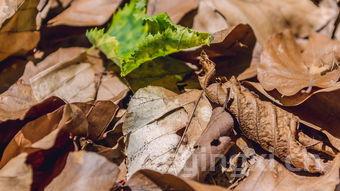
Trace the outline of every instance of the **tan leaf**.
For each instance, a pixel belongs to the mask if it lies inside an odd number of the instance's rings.
[[[274,190],[287,191],[295,190],[304,191],[332,191],[336,190],[336,186],[340,181],[339,175],[340,161],[340,154],[334,160],[329,169],[327,173],[319,177],[312,177],[297,175],[287,170],[284,166],[273,159],[265,159],[259,156],[257,157],[254,165],[250,167],[249,176],[247,177],[233,190],[238,191],[270,191]]]
[[[30,191],[31,189],[31,185],[33,181],[33,171],[31,167],[25,163],[27,155],[26,153],[23,153],[9,162],[7,165],[0,170],[0,188],[3,190],[11,190],[26,191]]]
[[[118,102],[124,97],[128,89],[115,75],[107,74],[109,75],[102,74],[104,69],[102,60],[94,54],[89,53],[85,55],[85,49],[76,47],[70,48],[60,49],[47,57],[35,66],[31,61],[26,66],[23,76],[5,92],[0,95],[0,120],[3,121],[10,119],[16,119],[21,117],[29,108],[47,98],[53,96],[57,96],[69,102],[82,102],[95,100],[97,98],[101,100],[116,97]],[[113,83],[108,87],[108,83],[115,82],[118,88]],[[104,80],[101,86],[101,79]],[[100,90],[99,95],[97,90]]]
[[[198,0],[185,0],[187,1],[177,0],[168,1],[158,0],[149,0],[148,3],[148,14],[152,15],[160,13],[165,12],[168,14],[173,22],[177,23],[182,19],[184,15],[193,10],[197,8],[198,4]]]
[[[119,6],[122,0],[98,0],[94,1],[90,0],[75,0],[71,2],[69,7],[61,13],[55,17],[48,21],[48,24],[52,26],[62,25],[75,26],[96,26],[105,24],[116,10]]]
[[[229,25],[235,25],[241,23],[246,23],[252,26],[255,32],[257,38],[261,45],[263,45],[271,35],[282,31],[287,28],[291,29],[293,33],[302,36],[307,36],[313,31],[315,31],[327,25],[329,21],[337,17],[337,13],[333,9],[329,9],[325,7],[318,7],[308,0],[302,0],[298,1],[290,0],[273,1],[269,0],[253,1],[225,0],[212,0],[214,6],[226,19]]]
[[[340,42],[326,38],[328,37],[317,34],[311,35],[307,44],[302,47],[296,42],[292,34],[288,30],[271,37],[265,45],[261,57],[260,62],[257,67],[258,79],[265,90],[269,91],[275,89],[277,89],[282,95],[289,96],[296,94],[303,88],[308,87],[305,93],[310,93],[312,87],[328,88],[335,86],[340,76],[340,71],[338,67],[338,62],[340,59]]]
[[[234,123],[232,116],[228,113],[227,113],[223,107],[216,107],[213,111],[209,122],[206,129],[198,140],[194,147],[197,148],[187,161],[182,170],[179,174],[179,176],[194,180],[203,181],[209,171],[215,166],[216,160],[224,156],[232,145],[229,135],[233,129]]]
[[[79,151],[77,152],[72,152],[68,155],[65,166],[59,175],[53,179],[51,183],[46,186],[45,191],[71,190],[81,190],[85,191],[100,190],[110,190],[114,185],[119,172],[117,165],[108,161],[107,159],[97,154],[92,152]]]
[[[202,91],[196,90],[191,90],[183,94],[178,95],[170,91],[160,87],[149,86],[138,90],[130,101],[123,127],[123,133],[128,136],[127,148],[126,151],[127,159],[128,177],[138,170],[144,168],[151,169],[166,173],[178,174],[183,168],[188,159],[194,151],[194,146],[198,139],[207,127],[212,111],[210,104],[204,96],[202,98]]]
[[[214,83],[207,87],[211,78],[213,77],[215,72],[214,63],[208,59],[207,55],[203,53],[201,59],[201,63],[205,72],[199,79],[201,84],[210,100],[216,103],[229,105],[228,109],[237,119],[243,134],[248,138],[258,143],[264,149],[272,153],[280,159],[291,164],[296,167],[301,168],[309,172],[324,172],[324,164],[312,154],[307,152],[306,148],[301,145],[295,138],[297,135],[297,131],[299,124],[299,118],[288,112],[276,106],[269,102],[261,101],[258,97],[242,86],[239,83],[234,77],[224,83]]]
[[[52,148],[56,140],[60,133],[65,132],[71,133],[75,135],[81,135],[86,136],[88,132],[88,127],[89,125],[85,115],[77,106],[73,105],[66,105],[57,110],[28,123],[17,133],[5,149],[0,162],[0,167],[4,166],[8,161],[23,152],[29,152],[32,148],[47,149]]]
[[[127,182],[127,187],[133,190],[170,190],[193,191],[203,191],[207,190],[216,191],[229,191],[229,189],[223,188],[218,186],[202,184],[197,182],[185,179],[180,178],[170,174],[162,174],[158,172],[150,170],[140,170],[133,175]]]
[[[36,31],[40,28],[41,18],[45,16],[41,14],[48,11],[49,7],[48,3],[47,5],[45,0],[22,0],[14,1],[2,0],[0,4],[3,10],[0,14],[0,40],[1,44],[0,49],[0,61],[6,58],[11,55],[22,55],[35,47],[40,39],[40,35],[38,31]]]
[[[227,22],[223,16],[216,10],[212,2],[212,1],[201,0],[199,3],[198,13],[197,14],[194,18],[193,25],[193,29],[206,32],[213,33],[220,31],[224,29],[229,28],[229,26]]]

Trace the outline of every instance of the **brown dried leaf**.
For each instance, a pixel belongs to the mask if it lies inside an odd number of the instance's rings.
[[[74,135],[81,135],[86,136],[88,132],[88,127],[89,125],[86,119],[85,113],[76,106],[68,104],[55,111],[46,115],[42,116],[37,119],[26,124],[14,137],[5,149],[0,162],[0,167],[4,166],[8,161],[23,152],[28,152],[34,148],[38,147],[34,144],[39,144],[43,146],[38,148],[45,149],[52,148],[55,143],[57,136],[65,131]]]
[[[251,50],[255,43],[255,37],[253,31],[249,25],[241,24],[236,25],[236,26],[226,29],[217,32],[213,34],[213,40],[209,46],[206,45],[200,48],[194,50],[190,50],[176,54],[181,58],[189,61],[198,60],[201,53],[203,49],[209,57],[214,58],[231,56],[235,56],[237,52],[244,52],[246,48]]]
[[[256,157],[256,161],[254,165],[250,167],[249,176],[242,181],[240,183],[234,190],[237,191],[270,191],[274,190],[287,191],[295,190],[304,191],[332,191],[336,190],[336,186],[340,181],[339,175],[340,161],[340,154],[334,160],[326,174],[319,177],[314,177],[300,176],[293,173],[287,170],[284,166],[273,159],[265,159],[259,156]]]
[[[127,137],[128,141],[126,151],[127,159],[128,177],[140,169],[144,168],[151,169],[166,173],[177,174],[183,169],[186,162],[195,150],[194,147],[198,139],[207,127],[212,111],[209,101],[202,95],[202,91],[196,90],[191,90],[183,94],[178,95],[170,91],[160,87],[149,86],[138,90],[129,103],[125,120],[123,124],[123,132]]]
[[[332,9],[325,7],[318,7],[308,0],[302,0],[298,1],[290,0],[273,1],[269,0],[253,1],[223,0],[211,0],[214,6],[227,20],[228,24],[233,25],[241,23],[248,23],[253,28],[257,38],[261,45],[263,45],[271,35],[282,31],[287,28],[291,29],[293,33],[303,37],[308,35],[313,31],[315,31],[327,25],[329,21],[337,17],[337,13]]]
[[[166,12],[170,17],[173,22],[177,23],[189,12],[197,8],[198,4],[198,0],[185,0],[187,1],[177,0],[168,1],[158,0],[149,0],[148,3],[148,14],[151,15],[157,14],[159,13]]]
[[[74,48],[60,49],[46,58],[35,66],[31,61],[27,64],[23,76],[12,86],[4,93],[0,95],[0,120],[3,121],[11,119],[19,119],[29,108],[47,98],[53,96],[57,96],[68,102],[82,102],[94,100],[98,98],[100,100],[117,97],[117,102],[123,98],[128,89],[118,78],[117,76],[111,75],[104,75],[102,78],[100,77],[104,69],[103,64],[100,58],[90,53],[86,54],[84,48]],[[115,82],[115,84],[107,85],[110,82]],[[101,79],[104,80],[101,86]],[[116,84],[118,88],[116,90]]]
[[[201,184],[197,182],[185,179],[180,178],[170,174],[162,174],[158,172],[150,170],[140,170],[133,175],[127,182],[127,187],[133,190],[170,190],[193,191],[203,191],[207,190],[216,191],[229,191],[229,189],[223,188],[218,186]]]
[[[94,1],[90,0],[73,0],[68,8],[61,13],[47,22],[51,26],[65,25],[72,26],[96,26],[105,24],[116,10],[119,6],[123,0],[98,0]]]
[[[277,89],[282,95],[289,96],[296,94],[303,88],[308,87],[305,93],[310,93],[312,86],[323,88],[329,88],[335,86],[340,76],[339,64],[340,56],[340,41],[331,40],[324,36],[317,34],[311,35],[307,44],[302,47],[296,42],[292,34],[288,31],[283,32],[272,36],[265,45],[257,69],[258,79],[265,90],[269,91],[275,89]]]
[[[45,189],[46,191],[63,190],[80,190],[84,191],[101,190],[110,190],[114,185],[118,175],[119,171],[118,166],[110,162],[105,158],[97,154],[92,152],[79,151],[77,152],[72,152],[68,155],[66,163],[64,168],[58,176],[54,178],[51,182]]]
[[[0,188],[4,190],[11,190],[26,191],[30,191],[31,189],[31,185],[33,181],[33,171],[31,167],[27,164],[25,162],[27,157],[26,153],[20,155],[12,160],[4,167],[0,170]]]
[[[198,12],[196,16],[194,17],[193,26],[192,28],[196,30],[205,32],[214,33],[229,28],[229,26],[227,22],[223,16],[216,10],[212,2],[213,1],[201,0],[199,3]]]
[[[240,125],[241,130],[246,137],[258,143],[261,147],[270,152],[271,152],[280,159],[291,164],[296,167],[301,168],[309,172],[324,172],[324,166],[321,160],[317,159],[304,148],[295,138],[297,134],[297,130],[299,125],[299,118],[288,112],[276,106],[269,102],[261,101],[258,97],[242,86],[239,83],[234,77],[225,83],[215,83],[208,86],[210,80],[213,76],[215,72],[214,63],[208,59],[207,54],[202,54],[201,61],[205,74],[199,78],[201,84],[210,100],[223,105],[228,104],[230,112],[236,117]]]
[[[215,166],[216,160],[224,156],[232,145],[229,135],[233,129],[234,123],[233,119],[229,113],[227,113],[223,107],[216,107],[213,111],[209,122],[206,129],[198,140],[194,147],[197,148],[187,161],[182,170],[179,174],[179,176],[194,180],[202,181],[205,177],[208,172]]]
[[[11,55],[20,55],[24,54],[35,47],[39,41],[40,35],[38,31],[37,31],[40,27],[41,20],[44,15],[48,11],[49,7],[45,0],[21,0],[15,1],[1,0],[0,5],[4,10],[0,14],[0,40],[1,44],[0,49],[0,61],[6,58]]]

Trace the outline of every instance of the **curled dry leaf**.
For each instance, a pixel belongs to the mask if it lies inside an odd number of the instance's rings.
[[[123,0],[98,0],[94,1],[90,0],[73,0],[68,8],[61,13],[55,17],[48,21],[48,24],[52,26],[62,25],[75,26],[96,26],[105,24],[116,10],[119,6]]]
[[[212,2],[212,1],[201,0],[199,3],[198,12],[196,16],[194,18],[193,25],[193,29],[200,31],[206,32],[213,33],[229,28],[229,26],[227,22],[223,16],[219,13],[216,10]]]
[[[232,190],[239,191],[270,191],[274,190],[287,191],[295,190],[304,191],[332,191],[336,190],[336,187],[339,182],[340,154],[334,160],[329,169],[327,173],[319,177],[314,177],[300,176],[293,173],[287,170],[284,166],[273,159],[265,159],[259,156],[256,157],[256,161],[254,165],[250,167],[249,173],[248,177],[241,181],[237,187]]]
[[[198,140],[194,147],[197,148],[187,161],[182,170],[179,174],[179,176],[194,180],[198,180],[203,181],[206,175],[215,165],[217,159],[224,156],[232,145],[231,140],[229,136],[233,128],[234,122],[232,116],[228,113],[227,113],[223,107],[216,107],[213,111],[209,122],[206,129]]]
[[[31,185],[33,181],[33,171],[31,167],[25,163],[26,157],[27,159],[27,154],[25,153],[20,155],[12,160],[4,167],[0,170],[0,188],[4,190],[13,190],[26,191],[30,191],[31,189]]]
[[[52,180],[50,184],[49,183],[45,189],[47,191],[70,190],[81,190],[85,191],[100,190],[110,190],[114,185],[118,175],[119,171],[118,166],[110,162],[104,157],[92,152],[79,151],[77,152],[72,152],[68,155],[65,166],[59,175]]]
[[[126,187],[132,190],[171,190],[194,191],[203,191],[207,190],[218,191],[229,191],[229,189],[223,188],[218,186],[202,184],[194,181],[180,178],[170,174],[162,174],[158,172],[150,170],[140,170],[133,175],[127,182]]]
[[[35,47],[39,41],[40,35],[38,31],[37,31],[40,27],[42,17],[44,17],[49,8],[46,0],[19,0],[15,1],[1,0],[0,2],[0,6],[2,10],[0,14],[0,40],[1,44],[0,49],[0,61],[12,55],[20,55],[24,54]]]
[[[305,147],[295,139],[299,123],[299,118],[288,112],[276,106],[269,102],[261,101],[258,97],[242,86],[239,83],[234,77],[224,83],[215,83],[208,86],[210,80],[214,75],[215,72],[214,63],[208,59],[207,55],[203,53],[201,59],[201,63],[203,67],[204,75],[199,77],[200,82],[210,100],[221,105],[227,104],[230,111],[237,119],[240,125],[241,130],[246,137],[258,143],[261,147],[270,152],[283,161],[287,162],[298,168],[301,168],[309,172],[324,172],[324,165],[322,161],[310,153],[308,153]]]
[[[208,100],[202,95],[202,91],[196,90],[191,90],[183,94],[178,95],[166,89],[159,87],[148,86],[137,91],[130,101],[127,111],[125,120],[123,124],[123,132],[127,137],[127,145],[126,149],[127,161],[128,177],[141,168],[152,169],[164,173],[178,174],[183,169],[186,162],[193,153],[195,144],[206,128],[213,110]]]
[[[5,92],[0,95],[0,113],[1,121],[5,121],[11,119],[18,119],[31,107],[39,102],[52,96],[57,96],[68,102],[84,102],[98,99],[101,100],[116,97],[118,101],[123,98],[128,89],[119,79],[117,76],[111,74],[105,75],[101,75],[104,69],[103,64],[100,58],[89,53],[85,55],[85,49],[81,48],[68,48],[64,49],[60,49],[46,58],[35,66],[31,61],[26,66],[23,76]],[[108,87],[108,83],[115,82]]]
[[[302,0],[298,1],[290,0],[273,1],[269,0],[253,1],[225,0],[212,0],[212,3],[217,11],[225,17],[229,25],[235,25],[241,23],[246,23],[252,26],[257,38],[261,45],[265,43],[271,35],[282,31],[287,28],[291,29],[296,34],[303,37],[308,35],[313,31],[315,31],[323,27],[329,23],[329,21],[337,17],[337,12],[332,9],[325,7],[318,7],[309,0]]]
[[[198,0],[185,0],[187,1],[177,0],[168,1],[158,0],[149,0],[148,3],[148,10],[147,10],[149,15],[155,15],[157,14],[166,12],[174,23],[178,23],[187,13],[197,8],[198,4]]]
[[[244,51],[244,49],[250,49],[254,46],[255,42],[255,37],[253,31],[249,25],[243,24],[238,24],[236,26],[213,33],[213,40],[210,45],[206,45],[200,48],[176,54],[181,58],[185,60],[192,61],[198,60],[201,52],[203,49],[207,55],[213,59],[220,57],[234,56],[237,52]]]
[[[332,40],[324,36],[317,34],[311,35],[308,42],[305,46],[300,46],[295,40],[292,34],[288,31],[283,32],[272,36],[265,45],[261,57],[260,62],[257,67],[258,79],[265,90],[269,91],[275,89],[277,89],[282,95],[289,96],[296,94],[303,88],[308,87],[305,93],[310,93],[312,87],[329,88],[335,86],[340,76],[339,64],[340,56],[340,41]]]
[[[67,104],[53,112],[46,115],[40,117],[26,124],[14,137],[5,149],[0,162],[0,167],[4,166],[8,161],[23,152],[28,152],[36,147],[37,142],[44,147],[38,147],[44,149],[52,148],[56,141],[57,137],[66,132],[71,134],[78,135],[86,136],[88,132],[89,125],[85,115],[81,109],[74,105]]]

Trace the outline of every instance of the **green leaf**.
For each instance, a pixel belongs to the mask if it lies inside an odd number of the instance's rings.
[[[91,43],[102,51],[105,55],[119,66],[121,70],[121,75],[125,76],[145,62],[185,49],[195,47],[202,45],[209,44],[212,38],[209,33],[202,33],[194,31],[188,28],[173,24],[168,15],[164,13],[154,16],[150,16],[146,15],[146,10],[147,0],[131,0],[131,2],[122,9],[117,12],[113,17],[112,21],[107,29],[99,29],[95,28],[88,31],[86,35]]]

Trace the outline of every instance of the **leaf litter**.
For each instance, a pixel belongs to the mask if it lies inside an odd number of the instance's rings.
[[[80,0],[27,0],[13,1],[2,0],[0,4],[0,126],[0,190],[231,190],[247,191],[252,190],[335,190],[339,188],[340,113],[339,96],[339,3],[335,0],[272,1],[214,0],[167,1],[151,0],[100,0],[96,1]]]

